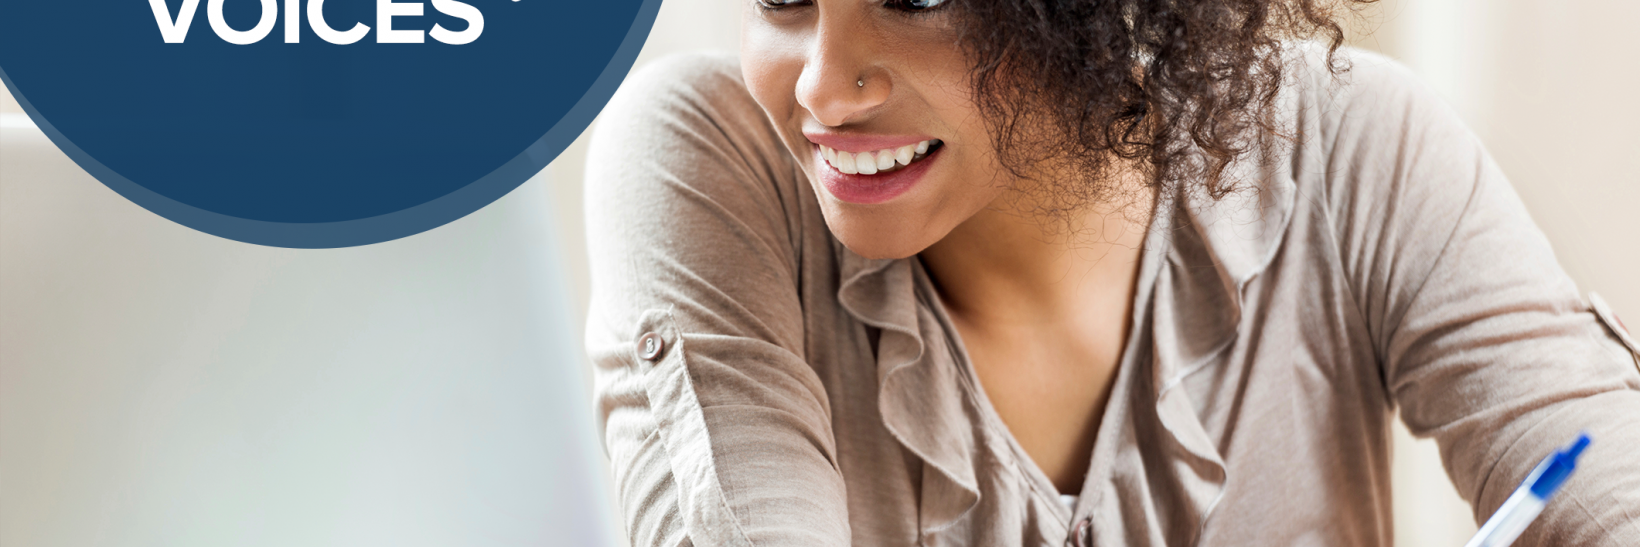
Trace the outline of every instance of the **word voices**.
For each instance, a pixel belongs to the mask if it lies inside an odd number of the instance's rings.
[[[393,17],[417,17],[423,15],[423,4],[419,2],[396,2],[392,0],[376,0],[376,42],[381,43],[424,43],[426,34],[442,43],[456,45],[471,43],[482,34],[484,26],[482,13],[471,5],[455,0],[429,0],[434,9],[444,14],[465,20],[468,26],[462,31],[452,31],[435,24],[431,31],[413,30],[397,30],[393,28]],[[208,0],[207,15],[212,30],[226,42],[243,45],[259,42],[270,34],[278,22],[280,11],[276,0],[260,0],[262,12],[259,22],[249,30],[237,30],[228,25],[223,14],[224,0]],[[164,0],[148,0],[165,43],[184,43],[201,0],[184,0],[174,20]],[[358,42],[370,32],[371,27],[359,21],[346,31],[337,31],[324,19],[323,0],[307,0],[306,13],[309,27],[322,39],[333,44],[344,45]],[[301,16],[300,0],[284,0],[284,43],[299,43]]]

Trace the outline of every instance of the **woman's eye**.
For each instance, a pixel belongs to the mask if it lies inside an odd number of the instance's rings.
[[[887,0],[884,5],[892,9],[914,12],[931,10],[945,4],[950,0]]]
[[[754,0],[758,7],[765,9],[778,9],[798,5],[808,4],[811,0]]]

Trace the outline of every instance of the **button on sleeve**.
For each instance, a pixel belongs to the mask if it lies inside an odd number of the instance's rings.
[[[649,361],[655,361],[659,359],[663,356],[666,344],[664,340],[659,334],[652,332],[648,332],[641,336],[637,344],[638,355],[643,359]]]

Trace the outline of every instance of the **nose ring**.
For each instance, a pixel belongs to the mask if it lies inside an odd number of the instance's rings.
[[[863,87],[864,85],[863,80],[857,80],[857,87]]]

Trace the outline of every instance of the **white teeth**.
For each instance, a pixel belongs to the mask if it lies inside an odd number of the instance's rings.
[[[911,162],[915,154],[915,145],[907,145],[894,150],[895,160],[902,166],[907,165]]]
[[[877,173],[878,169],[874,156],[871,152],[862,152],[857,154],[855,162],[860,175],[873,175]]]
[[[859,174],[856,166],[855,155],[846,153],[836,153],[836,160],[832,163],[836,169],[845,174]]]
[[[920,159],[932,147],[933,139],[895,148],[854,153],[836,150],[820,144],[819,149],[824,160],[838,171],[847,174],[873,175],[881,172],[906,166]]]

